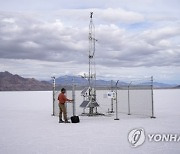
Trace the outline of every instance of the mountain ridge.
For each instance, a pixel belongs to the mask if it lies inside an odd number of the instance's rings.
[[[78,85],[83,86],[88,85],[88,81],[85,79],[79,76],[65,75],[63,76],[57,77],[56,80],[56,84],[59,85],[69,85],[69,86],[73,84],[73,82]],[[177,85],[162,83],[157,82],[153,82],[154,87],[157,88],[170,88],[168,87],[172,88],[177,86]],[[105,87],[106,86],[111,87],[111,81],[109,80],[98,79],[97,81],[96,79],[96,84],[97,86],[101,86]],[[120,81],[119,80],[118,85],[123,86],[127,86],[130,84],[127,82]],[[146,81],[142,82],[138,85],[151,85],[150,81],[144,82]],[[112,85],[115,86],[116,82],[114,81],[112,81]],[[51,82],[52,82],[52,80],[48,81]]]
[[[52,88],[51,84],[49,82],[45,81],[39,81],[33,78],[24,78],[16,74],[12,74],[7,71],[3,72],[0,72],[0,91],[36,91],[51,90]]]
[[[0,91],[41,91],[52,90],[52,80],[44,81],[40,81],[34,78],[24,78],[16,74],[14,74],[14,75],[7,71],[3,72],[0,72]],[[88,80],[83,78],[79,76],[64,75],[56,78],[56,89],[60,89],[62,87],[68,87],[70,90],[71,88],[73,83],[78,86],[82,88],[88,85]],[[111,86],[111,81],[99,79],[96,82],[97,87],[106,88],[110,88]],[[154,88],[180,88],[180,85],[172,85],[163,83],[155,82],[154,83]],[[118,85],[119,87],[124,86],[126,87],[130,84],[126,82],[119,81]],[[150,82],[144,82],[143,85],[150,85]],[[114,88],[116,83],[117,82],[113,81],[112,80],[112,84]]]

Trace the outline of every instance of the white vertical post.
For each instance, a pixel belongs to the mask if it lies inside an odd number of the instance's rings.
[[[75,107],[75,88],[74,79],[73,77],[72,90],[72,97],[73,101],[72,105],[73,109],[73,116],[77,115],[76,114]]]
[[[111,111],[109,112],[113,113],[114,112],[113,109],[113,98],[111,98]],[[111,79],[111,92],[113,92],[113,81]]]
[[[132,82],[133,81],[131,81],[128,86],[128,115],[130,115],[130,93],[129,89]]]
[[[151,90],[152,104],[152,113],[151,118],[156,118],[154,115],[154,102],[153,89],[153,75],[151,78]]]
[[[55,77],[54,76],[50,78],[54,79],[53,80],[53,111],[52,116],[55,116]]]
[[[117,92],[118,86],[117,86],[119,81],[119,79],[116,83],[116,118],[113,120],[119,120],[118,115],[118,104],[117,97],[118,99]]]

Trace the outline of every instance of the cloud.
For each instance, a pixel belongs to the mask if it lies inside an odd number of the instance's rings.
[[[32,59],[46,61],[59,62],[57,61],[66,62],[71,61],[77,63],[87,63],[88,43],[88,26],[79,28],[78,26],[74,27],[66,26],[61,20],[47,21],[43,21],[37,18],[35,19],[29,15],[16,14],[16,15],[1,17],[1,31],[0,29],[1,39],[0,52],[2,58],[13,59]],[[98,41],[96,54],[97,56],[97,64],[102,65],[118,67],[119,66],[127,67],[148,66],[179,65],[176,60],[179,55],[179,48],[178,44],[173,44],[171,39],[179,36],[180,32],[179,26],[163,27],[156,29],[154,28],[143,31],[139,31],[139,34],[130,32],[126,28],[122,28],[115,24],[100,24],[96,26],[96,34]],[[109,17],[112,15],[109,12],[113,11],[110,9],[104,10],[104,14],[110,14]],[[116,16],[116,12],[112,16],[115,20]],[[102,9],[99,14],[103,16]]]
[[[65,27],[62,22],[57,20],[49,23],[44,21],[37,21],[29,22],[29,17],[21,17],[13,16],[10,18],[4,17],[0,23],[1,28],[0,30],[1,38],[0,36],[1,41],[0,48],[1,58],[22,59],[32,59],[52,61],[63,61],[76,60],[84,54],[83,50],[87,50],[85,43],[88,47],[87,41],[80,39],[78,33],[81,35],[86,32],[87,33],[86,29],[82,30],[75,28],[69,27]],[[73,57],[74,53],[76,53],[77,57]],[[12,20],[14,22],[8,22]],[[18,21],[21,20],[21,22]]]
[[[144,16],[141,14],[137,12],[133,11],[128,11],[121,8],[109,8],[105,9],[95,8],[90,8],[86,9],[62,9],[57,11],[56,10],[54,14],[57,18],[61,18],[63,21],[68,22],[69,20],[70,19],[74,21],[74,23],[80,23],[80,25],[82,21],[85,23],[87,24],[88,23],[83,21],[88,21],[90,11],[91,12],[94,12],[94,18],[97,23],[121,23],[130,24],[142,22],[144,21]],[[97,19],[99,20],[96,20]]]
[[[119,8],[115,9],[111,8],[109,8],[105,10],[95,10],[100,18],[101,19],[109,23],[124,23],[129,24],[143,22],[144,20],[144,16],[142,14],[135,12],[131,11],[127,11]]]
[[[171,37],[175,37],[180,35],[180,28],[175,26],[171,26],[173,27],[162,27],[157,29],[149,30],[144,31],[142,35],[146,38],[150,40],[151,41],[155,42],[163,39],[170,39]]]
[[[16,65],[18,61],[19,66],[23,66],[23,62],[25,68],[32,63],[34,68],[35,72],[42,70],[46,73],[41,76],[56,72],[72,72],[77,75],[80,72],[86,72],[88,65],[88,35],[89,13],[92,9],[62,9],[62,10],[51,13],[56,15],[52,19],[37,13],[16,13],[0,12],[0,58],[2,64],[5,60],[11,63],[6,63],[9,68],[15,68],[9,65]],[[96,28],[96,37],[98,41],[96,45],[96,61],[97,67],[101,68],[102,74],[106,73],[108,77],[114,73],[117,77],[119,68],[128,73],[124,70],[138,69],[142,67],[148,68],[165,67],[180,67],[180,36],[179,19],[175,18],[172,20],[169,18],[164,17],[162,22],[166,22],[166,25],[162,25],[159,18],[156,23],[144,14],[136,11],[130,11],[120,8],[114,8],[100,9],[94,8],[94,21]],[[45,70],[53,69],[49,73]],[[36,65],[42,66],[36,69]],[[14,64],[11,61],[16,61]],[[106,72],[108,69],[110,73]]]
[[[103,53],[105,54],[99,54],[97,53],[99,59],[97,60],[103,65],[114,66],[119,67],[117,66],[129,67],[148,66],[146,67],[157,66],[167,66],[180,65],[180,63],[177,63],[176,57],[180,58],[180,54],[179,56],[180,50],[178,44],[174,44],[172,38],[176,38],[179,34],[179,28],[177,27],[154,29],[147,31],[142,32],[138,34],[128,33],[127,30],[123,30],[117,27],[115,28],[112,26],[110,26],[106,29],[101,28],[101,30],[97,31],[100,33],[99,36],[101,36],[101,31],[102,32],[105,32],[102,38],[101,39],[102,44],[99,48],[100,51],[107,51]],[[104,62],[104,57],[105,59],[106,57],[106,62]],[[103,60],[101,60],[100,56],[101,58],[102,56]]]

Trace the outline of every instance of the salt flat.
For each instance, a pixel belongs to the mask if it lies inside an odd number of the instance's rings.
[[[0,153],[5,154],[12,154],[10,153],[19,154],[51,154],[61,153],[68,154],[108,154],[131,153],[143,153],[145,154],[150,153],[157,154],[161,153],[165,154],[172,153],[180,153],[180,142],[150,142],[146,140],[144,144],[136,148],[132,148],[129,143],[127,138],[129,131],[135,128],[143,128],[146,133],[165,133],[180,134],[180,122],[179,124],[180,114],[179,110],[180,106],[180,90],[154,90],[155,113],[156,119],[153,119],[141,117],[130,117],[122,115],[119,116],[120,120],[118,121],[113,120],[115,117],[80,117],[81,122],[77,124],[58,124],[58,118],[51,116],[52,112],[52,92],[0,92]]]

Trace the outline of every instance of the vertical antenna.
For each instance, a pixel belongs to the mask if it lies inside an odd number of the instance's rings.
[[[95,42],[97,41],[95,37],[95,25],[94,27],[92,16],[93,18],[93,12],[90,12],[90,16],[89,31],[89,76],[88,74],[89,87],[93,86],[93,84],[95,85],[96,76],[95,67]],[[93,64],[94,66],[94,71],[93,68]]]
[[[89,73],[88,77],[89,85],[89,93],[90,109],[89,114],[93,114],[93,105],[94,107],[93,103],[96,103],[96,90],[95,88],[96,80],[95,63],[95,43],[97,40],[95,38],[95,27],[93,23],[93,12],[90,12],[90,16],[89,31]],[[94,64],[94,68],[93,66]]]
[[[91,87],[92,81],[91,82],[92,78],[92,66],[91,68],[93,58],[93,54],[92,53],[96,52],[94,51],[93,50],[93,35],[94,27],[92,18],[93,14],[93,12],[90,12],[90,16],[89,31],[89,76],[88,74],[89,87]]]
[[[84,78],[88,78],[88,88],[82,93],[86,93],[87,90],[86,98],[87,96],[87,100],[83,102],[80,106],[84,107],[88,107],[89,109],[89,114],[87,115],[93,116],[91,115],[96,115],[98,114],[97,109],[98,106],[99,108],[99,105],[96,100],[96,78],[95,61],[95,43],[97,40],[95,38],[95,27],[93,23],[93,12],[90,12],[90,16],[89,31],[89,37],[88,35],[89,43],[89,49],[88,53],[89,65],[89,71],[87,76],[85,73]],[[94,114],[94,109],[96,110]]]

